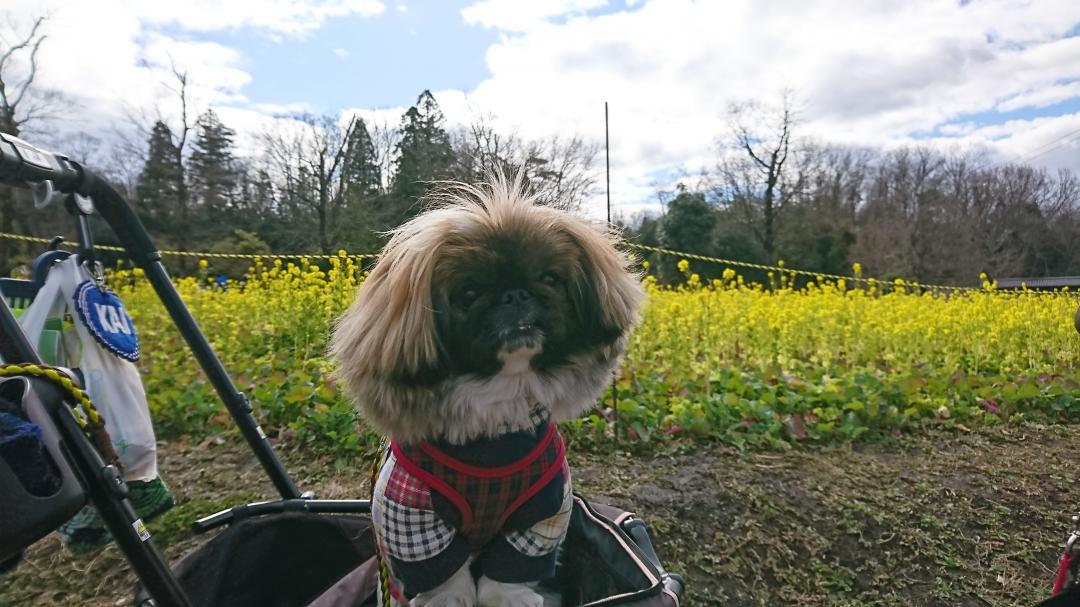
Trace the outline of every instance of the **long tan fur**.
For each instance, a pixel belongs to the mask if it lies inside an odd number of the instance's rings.
[[[528,424],[529,401],[546,405],[557,419],[575,416],[592,406],[624,351],[627,333],[636,321],[644,294],[638,277],[627,270],[631,260],[616,249],[614,236],[562,211],[539,205],[524,191],[521,174],[511,181],[498,175],[478,186],[457,183],[445,184],[428,199],[433,208],[397,228],[348,311],[339,320],[331,337],[330,352],[337,365],[337,373],[364,416],[377,430],[405,443],[443,435],[459,442],[500,428],[513,429]],[[429,387],[407,379],[440,363],[440,348],[432,304],[438,260],[449,253],[477,247],[484,234],[523,229],[545,233],[554,229],[570,236],[581,252],[580,268],[589,278],[584,288],[592,288],[606,323],[623,333],[615,344],[543,377],[523,377],[503,385],[471,377],[457,377]],[[489,419],[492,410],[504,411],[508,419]],[[502,407],[489,407],[497,399]]]

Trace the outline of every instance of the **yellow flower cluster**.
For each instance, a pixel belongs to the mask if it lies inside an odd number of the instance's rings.
[[[677,287],[660,287],[651,276],[645,280],[651,298],[644,319],[634,335],[628,359],[632,367],[662,366],[669,369],[695,369],[704,374],[721,367],[791,370],[809,365],[839,372],[864,365],[929,365],[959,373],[976,373],[991,368],[997,373],[1047,373],[1075,369],[1080,362],[1080,340],[1071,324],[1079,299],[1072,293],[1001,292],[988,283],[986,290],[946,296],[916,293],[900,278],[885,294],[873,285],[866,289],[854,288],[845,281],[818,281],[797,288],[786,276],[780,276],[778,290],[747,284],[730,268],[706,286],[695,273]],[[679,269],[688,273],[688,264],[680,262]]]
[[[676,286],[661,286],[652,274],[643,278],[649,297],[642,321],[631,340],[623,374],[617,383],[621,419],[633,421],[637,438],[651,431],[713,436],[713,429],[728,423],[727,433],[749,428],[780,435],[788,422],[822,436],[844,424],[874,425],[874,416],[915,414],[959,423],[976,413],[990,415],[1003,407],[998,392],[1050,399],[1080,379],[1080,341],[1071,325],[1078,298],[1070,293],[1000,292],[988,281],[984,290],[946,296],[920,293],[902,280],[886,285],[821,281],[796,285],[784,271],[771,278],[773,289],[747,283],[734,269],[725,269],[717,279],[705,280],[682,259],[676,264],[686,281]],[[333,321],[353,301],[366,273],[342,250],[326,262],[256,261],[244,282],[230,280],[224,286],[190,277],[176,280],[177,289],[224,362],[265,411],[259,421],[300,431],[312,420],[325,419],[314,435],[344,437],[353,422],[351,406],[332,387],[324,348]],[[224,413],[207,404],[196,417],[188,414],[193,402],[216,402],[157,300],[141,271],[116,269],[107,278],[131,311],[141,336],[151,409],[185,432],[224,420]],[[1054,378],[1029,389],[1004,384],[1041,376]],[[955,377],[976,377],[978,381],[956,383]],[[906,383],[890,393],[892,381]]]

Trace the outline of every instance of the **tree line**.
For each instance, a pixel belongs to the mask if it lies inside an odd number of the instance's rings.
[[[434,96],[425,89],[396,125],[371,124],[361,117],[302,114],[281,116],[256,136],[258,152],[246,156],[237,151],[236,133],[210,108],[189,122],[185,74],[177,73],[180,117],[174,126],[163,118],[153,121],[141,146],[130,139],[117,146],[115,157],[128,161],[121,167],[99,148],[93,154],[96,163],[126,195],[161,249],[259,254],[304,252],[332,254],[341,249],[364,253],[377,252],[384,242],[386,232],[418,213],[423,196],[441,180],[477,181],[488,171],[521,172],[543,203],[574,209],[591,193],[596,180],[594,166],[599,147],[575,136],[527,140],[495,130],[492,116],[481,117],[468,127],[450,128]],[[45,213],[15,212],[13,225],[33,234],[66,233],[64,213]],[[235,275],[243,272],[245,263],[217,264]],[[133,174],[124,171],[132,158],[140,159],[141,169]]]
[[[970,150],[945,151],[928,147],[907,146],[889,150],[827,144],[794,136],[797,125],[789,97],[773,108],[734,106],[729,111],[731,133],[722,140],[716,165],[670,192],[660,192],[662,214],[637,218],[623,229],[638,243],[722,258],[764,264],[785,260],[790,267],[831,274],[850,275],[855,261],[861,264],[864,275],[954,285],[976,285],[982,272],[991,277],[1080,275],[1080,178],[1071,170],[1050,171],[1021,164],[996,162],[984,153]],[[665,280],[680,280],[675,258],[653,254],[650,259]],[[703,277],[718,277],[724,266],[703,263],[693,266]],[[760,272],[748,272],[757,281],[767,278]]]
[[[575,210],[596,191],[599,146],[576,135],[526,139],[497,130],[492,116],[480,116],[467,126],[450,127],[432,93],[423,91],[396,124],[372,123],[360,117],[301,114],[278,117],[240,153],[235,133],[213,109],[193,111],[187,73],[173,68],[169,84],[175,106],[151,119],[133,115],[129,122],[141,128],[106,141],[83,134],[48,140],[49,126],[64,109],[64,98],[35,79],[37,52],[45,38],[39,18],[27,32],[0,42],[0,132],[19,135],[32,126],[52,147],[100,169],[127,196],[160,248],[233,253],[377,252],[388,231],[419,212],[423,196],[437,180],[477,181],[488,170],[521,171],[542,201]],[[749,102],[728,107],[728,132],[719,137],[715,164],[670,191],[657,191],[660,213],[618,219],[623,235],[638,243],[728,259],[765,264],[786,260],[791,267],[833,274],[848,274],[857,260],[866,275],[951,284],[975,284],[983,271],[993,277],[1080,274],[1080,179],[1069,169],[1054,173],[1022,164],[1000,163],[977,151],[947,151],[926,147],[882,149],[836,145],[799,136],[799,113],[789,94],[773,106]],[[0,187],[0,230],[42,236],[72,233],[64,212],[33,212],[26,192]],[[0,270],[5,275],[41,251],[0,240]],[[681,280],[674,257],[649,256],[664,281]],[[694,269],[705,278],[718,276],[723,266],[697,263]],[[247,263],[217,263],[219,270],[239,276]],[[108,229],[98,229],[99,243],[110,244]],[[194,264],[183,258],[174,265],[187,272]],[[764,280],[764,274],[749,272],[749,279]]]

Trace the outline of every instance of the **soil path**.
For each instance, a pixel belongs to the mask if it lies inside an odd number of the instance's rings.
[[[939,605],[944,606],[1033,605],[1046,594],[1071,509],[1080,508],[1080,472],[1075,452],[1080,426],[1011,426],[962,434],[929,432],[889,443],[739,455],[707,449],[675,456],[574,455],[574,486],[588,497],[639,512],[650,524],[662,561],[687,579],[687,605]],[[232,437],[193,443],[178,442],[161,445],[161,470],[178,495],[180,505],[150,527],[171,559],[184,554],[200,542],[186,528],[194,518],[240,502],[271,496],[273,492],[251,454]],[[128,605],[134,580],[114,545],[84,557],[70,557],[54,534],[32,546],[20,568],[0,579],[0,605]],[[365,497],[367,481],[363,465],[339,468],[331,461],[294,451],[282,454],[299,486],[326,498]]]

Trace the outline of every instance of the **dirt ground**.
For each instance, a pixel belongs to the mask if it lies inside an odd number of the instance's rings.
[[[575,488],[588,497],[636,511],[648,521],[664,565],[687,578],[686,605],[939,605],[944,606],[1033,605],[1046,595],[1071,511],[1080,508],[1076,445],[1080,426],[1027,426],[986,429],[964,434],[933,432],[904,437],[888,443],[743,454],[707,448],[678,455],[574,454],[573,459]],[[178,496],[179,506],[150,526],[156,540],[173,559],[199,544],[187,527],[196,517],[239,503],[273,495],[256,461],[234,436],[194,443],[176,442],[161,445],[160,468]],[[54,533],[32,547],[18,570],[0,578],[0,605],[130,605],[134,579],[114,545],[82,557],[69,556]],[[288,450],[282,454],[298,485],[327,498],[366,497],[366,470],[359,464],[338,469],[334,462]]]

